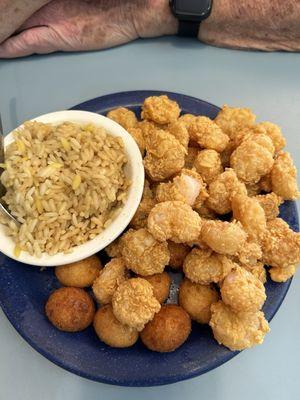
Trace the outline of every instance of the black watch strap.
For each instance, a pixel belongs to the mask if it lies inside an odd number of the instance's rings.
[[[193,21],[179,20],[179,24],[178,33],[179,36],[190,37],[198,37],[199,30],[200,26],[200,22],[198,21]]]

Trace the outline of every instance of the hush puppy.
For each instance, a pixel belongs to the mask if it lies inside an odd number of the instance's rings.
[[[252,313],[236,313],[222,301],[219,301],[211,306],[212,317],[209,324],[213,331],[214,336],[218,343],[223,345],[234,351],[239,351],[262,343],[266,334],[270,329],[263,312],[259,311]]]
[[[101,262],[97,256],[92,256],[77,262],[65,265],[59,266],[55,268],[55,275],[62,285],[82,288],[91,286],[94,281],[99,275],[102,268]]]
[[[70,332],[77,332],[85,329],[92,323],[95,312],[95,305],[90,295],[81,288],[67,287],[63,287],[54,291],[49,297],[45,307],[46,314],[51,323],[60,330]]]
[[[124,348],[129,347],[135,344],[138,339],[138,332],[137,330],[126,325],[121,324],[116,318],[113,313],[111,305],[107,305],[98,309],[95,315],[93,323],[94,328],[99,339],[109,346],[117,348]]]
[[[115,316],[121,323],[129,326],[139,331],[143,329],[146,323],[149,322],[160,309],[161,305],[155,297],[153,293],[153,287],[149,282],[141,278],[132,278],[125,281],[119,285],[113,296],[112,301],[113,312]]]
[[[162,272],[164,273],[160,273],[144,277],[140,277],[146,280],[151,284],[153,289],[153,293],[155,297],[159,302],[160,303],[162,303],[168,298],[170,290],[171,281],[170,277],[167,272]]]
[[[191,320],[187,312],[180,306],[174,304],[162,305],[160,311],[154,316],[153,320],[148,323],[140,335],[142,341],[147,348],[153,351],[160,352],[172,352],[183,344],[188,337],[191,331]]]
[[[218,301],[219,297],[218,292],[212,286],[195,283],[186,278],[180,283],[179,294],[179,302],[180,306],[184,308],[186,312],[190,315],[191,319],[196,321],[202,324],[208,324],[211,318],[211,313],[210,309],[212,304]]]

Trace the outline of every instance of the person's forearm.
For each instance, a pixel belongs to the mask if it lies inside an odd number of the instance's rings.
[[[199,34],[199,39],[203,42],[218,46],[248,49],[275,50],[286,50],[295,51],[300,50],[300,0],[292,0],[214,0],[213,5],[212,12],[209,18],[201,23]],[[177,32],[178,24],[170,9],[168,0],[148,0],[142,8],[136,12],[136,23],[138,34],[142,37],[158,36],[164,34],[173,34]]]
[[[49,0],[0,0],[0,43],[2,42],[19,28],[26,19],[30,17],[33,13],[43,6],[49,2]]]

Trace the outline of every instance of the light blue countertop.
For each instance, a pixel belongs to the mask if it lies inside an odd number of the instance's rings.
[[[107,51],[81,54],[59,54],[8,61],[0,60],[0,107],[4,128],[7,133],[26,119],[48,112],[68,108],[85,100],[113,92],[140,89],[151,89],[175,91],[198,97],[218,105],[226,104],[251,107],[259,118],[277,123],[281,126],[288,142],[288,147],[300,171],[300,54],[247,52],[234,51],[210,47],[189,39],[164,38],[155,40],[141,41]],[[71,374],[49,362],[31,348],[15,331],[0,310],[0,400],[92,400],[96,399],[115,400],[181,399],[248,400],[295,400],[300,398],[299,370],[300,348],[299,332],[300,328],[300,273],[293,281],[285,301],[271,323],[271,333],[267,336],[263,345],[242,353],[226,364],[200,377],[180,383],[156,388],[122,388],[91,382]]]

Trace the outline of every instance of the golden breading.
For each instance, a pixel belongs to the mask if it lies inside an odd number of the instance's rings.
[[[99,275],[102,268],[102,264],[98,257],[92,256],[77,262],[65,265],[59,266],[55,268],[55,275],[62,285],[66,286],[70,286],[82,288],[91,286],[94,281]]]
[[[282,134],[281,130],[279,126],[273,123],[267,121],[265,122],[259,123],[258,126],[260,126],[264,128],[266,132],[266,133],[271,139],[275,148],[275,152],[277,153],[278,152],[284,148],[286,144],[286,141]]]
[[[148,216],[152,208],[155,206],[156,202],[155,197],[148,181],[146,180],[145,179],[143,194],[142,199],[136,212],[130,223],[130,226],[135,229],[138,229],[147,227],[147,222]]]
[[[60,330],[68,332],[76,332],[86,329],[92,322],[94,317],[95,311],[94,303],[91,297],[87,292],[80,288],[68,287],[63,287],[54,291],[49,297],[45,307],[46,316],[54,326]]]
[[[200,150],[199,147],[191,147],[189,146],[187,150],[187,154],[185,157],[185,161],[184,168],[188,169],[192,169],[194,165],[195,160]]]
[[[299,197],[299,193],[297,183],[297,171],[292,159],[289,153],[281,151],[278,154],[275,160],[274,165],[271,171],[271,175],[272,189],[277,195],[281,197],[285,200],[291,200],[295,199]]]
[[[107,305],[100,308],[96,313],[94,319],[93,325],[97,335],[101,341],[108,345],[112,347],[119,348],[124,348],[129,347],[135,344],[138,339],[139,335],[137,330],[133,328],[126,325],[121,324],[116,318],[113,313],[112,307],[111,305]]]
[[[246,194],[247,192],[245,185],[239,181],[235,173],[232,169],[226,169],[223,173],[218,176],[213,182],[209,184],[208,191],[209,197],[206,202],[206,205],[211,209],[217,213],[222,215],[228,213],[232,210],[231,201],[233,195],[240,194]]]
[[[148,230],[157,240],[162,241],[170,240],[177,243],[184,243],[196,240],[199,237],[201,229],[201,219],[197,213],[188,205],[179,201],[168,201],[157,204],[151,211],[148,218]]]
[[[296,273],[297,267],[293,264],[283,268],[279,268],[271,267],[269,270],[270,276],[273,281],[281,283],[281,282],[285,282],[289,279]]]
[[[192,123],[197,117],[197,116],[190,114],[184,114],[179,117],[179,121],[184,123],[188,131],[189,131],[189,129]]]
[[[219,297],[218,292],[212,286],[195,283],[186,278],[184,278],[180,285],[179,290],[179,302],[180,306],[184,308],[186,312],[190,315],[191,319],[196,321],[202,324],[208,324],[211,318],[211,313],[210,309],[212,304],[218,301]]]
[[[138,122],[135,113],[130,110],[126,108],[121,107],[115,109],[108,112],[107,117],[113,120],[118,123],[127,130],[128,129],[136,127],[136,126]]]
[[[209,184],[217,178],[217,176],[223,172],[223,167],[221,161],[220,154],[214,150],[208,149],[200,150],[194,162],[194,166],[196,170],[201,176],[204,181]]]
[[[156,193],[156,199],[158,203],[166,201],[181,201],[188,204],[188,205],[193,206],[198,198],[204,199],[208,197],[206,189],[206,185],[203,181],[200,175],[196,172],[191,170],[183,169],[180,174],[174,178],[171,182],[165,183],[160,183],[157,188]]]
[[[109,262],[107,263],[101,272],[99,276],[94,282],[92,287],[93,293],[97,301],[101,304],[106,304],[111,303],[112,297],[114,293],[117,288],[123,281],[127,279],[128,275],[124,260],[121,258],[114,258]]]
[[[147,136],[151,135],[152,131],[155,130],[159,129],[163,129],[163,126],[161,125],[156,124],[153,122],[146,120],[142,120],[144,121],[139,121],[136,127],[140,129],[141,129],[142,135],[144,139]]]
[[[286,222],[280,218],[277,218],[267,222],[267,229],[264,237],[262,249],[263,249],[263,261],[268,265],[273,267],[282,268],[288,267],[293,264],[300,264],[300,233],[292,231]]]
[[[248,239],[247,240],[244,244],[239,250],[237,254],[237,257],[240,263],[249,265],[253,265],[257,264],[258,260],[262,260],[262,250],[260,244],[255,241]]]
[[[265,213],[266,219],[269,220],[276,218],[279,214],[280,210],[279,209],[280,204],[282,203],[282,199],[273,192],[268,194],[255,196],[255,197],[259,202]]]
[[[183,263],[186,257],[190,251],[190,247],[187,245],[170,241],[168,241],[168,248],[170,253],[170,257],[169,266],[173,269],[177,270],[182,268]]]
[[[228,145],[223,152],[220,153],[220,157],[222,165],[224,169],[230,167],[230,159],[231,155],[234,150],[233,144],[230,140]]]
[[[154,296],[152,285],[144,279],[140,278],[133,278],[123,282],[117,289],[113,295],[112,302],[113,312],[115,316],[122,324],[127,325],[140,331],[143,329],[146,323],[153,319],[154,315],[160,310],[161,306],[160,304]]]
[[[207,117],[201,116],[195,119],[191,124],[189,130],[190,138],[197,143],[203,148],[216,150],[218,152],[224,151],[227,146],[229,142],[229,138],[221,129],[216,123]]]
[[[162,130],[153,130],[150,134],[145,136],[146,148],[146,156],[144,159],[144,164],[146,172],[153,181],[162,181],[179,172],[183,168],[185,161],[186,150],[172,134]]]
[[[262,343],[266,334],[270,329],[263,312],[259,311],[254,313],[235,313],[226,305],[221,301],[211,306],[212,317],[209,324],[213,331],[214,336],[218,343],[223,345],[234,351],[246,349]]]
[[[143,343],[149,350],[160,352],[169,352],[173,351],[182,345],[188,337],[191,331],[191,321],[189,316],[183,308],[174,304],[169,304],[167,305],[163,305],[160,311],[154,316],[153,320],[146,325],[140,336]]]
[[[167,131],[177,139],[183,147],[187,149],[188,148],[189,138],[189,134],[187,129],[185,123],[178,120],[168,125],[167,130]]]
[[[221,296],[224,303],[231,307],[232,310],[236,312],[255,312],[261,309],[266,299],[266,295],[263,283],[256,277],[245,269],[240,267],[237,267],[229,273],[225,278],[221,286]]]
[[[258,183],[254,183],[246,184],[247,194],[250,197],[256,196],[260,194],[261,192],[260,182],[256,182]]]
[[[230,138],[234,139],[237,133],[243,128],[252,126],[255,122],[256,117],[253,113],[249,108],[237,108],[231,107],[224,105],[219,113],[215,119],[215,121]]]
[[[251,138],[250,139],[243,141],[233,152],[230,158],[230,165],[234,170],[239,179],[247,183],[255,183],[259,181],[261,177],[269,173],[273,166],[274,162],[272,154],[266,147],[264,147]]]
[[[152,285],[153,291],[155,298],[160,302],[158,303],[162,303],[168,298],[170,290],[171,280],[171,279],[167,272],[163,272],[163,273],[156,274],[149,276],[144,277],[142,278],[146,280]]]
[[[259,242],[261,241],[263,237],[266,230],[266,218],[264,210],[257,199],[253,197],[249,197],[245,195],[235,195],[232,200],[232,207],[233,215],[234,219],[240,221],[244,229],[247,233],[249,235],[249,239]]]
[[[120,238],[119,238],[115,240],[109,245],[105,248],[105,251],[109,257],[113,258],[117,257],[121,257],[122,256],[121,249],[121,242]]]
[[[180,110],[179,106],[176,101],[170,100],[165,94],[160,96],[152,96],[145,99],[143,104],[142,109],[141,115],[142,119],[150,120],[155,122],[158,124],[168,124],[173,122],[178,119],[180,114]]]
[[[144,155],[146,146],[145,141],[143,134],[142,129],[138,127],[134,127],[130,128],[127,128],[127,130],[133,138],[137,144],[139,148],[142,155],[142,156]]]
[[[232,139],[231,144],[232,148],[235,149],[244,141],[247,140],[252,140],[263,147],[270,151],[270,152],[273,156],[275,152],[275,147],[271,138],[269,137],[265,128],[259,124],[250,127],[244,128],[239,131],[236,135],[234,139]]]
[[[137,274],[145,276],[163,272],[166,265],[168,264],[170,257],[167,243],[156,240],[152,234],[147,230],[143,228],[137,230],[129,229],[122,237],[122,255],[125,261],[127,267]]]
[[[235,221],[231,222],[222,221],[216,220],[204,220],[202,224],[201,234],[201,238],[204,243],[210,248],[214,251],[220,254],[229,255],[236,255],[245,243],[247,238],[247,234],[243,229],[241,224]]]
[[[207,206],[207,202],[203,204],[202,203],[199,207],[197,204],[194,206],[194,210],[200,215],[200,217],[207,219],[217,219],[217,214]]]
[[[240,264],[241,267],[245,269],[252,274],[264,284],[266,283],[267,279],[266,270],[264,266],[263,262],[258,262],[255,264]]]
[[[183,266],[183,270],[187,278],[196,283],[204,284],[217,283],[223,280],[228,273],[233,269],[235,265],[230,259],[225,256],[214,253],[210,250],[201,249],[197,248],[193,248],[191,252],[187,256],[184,262]]]

